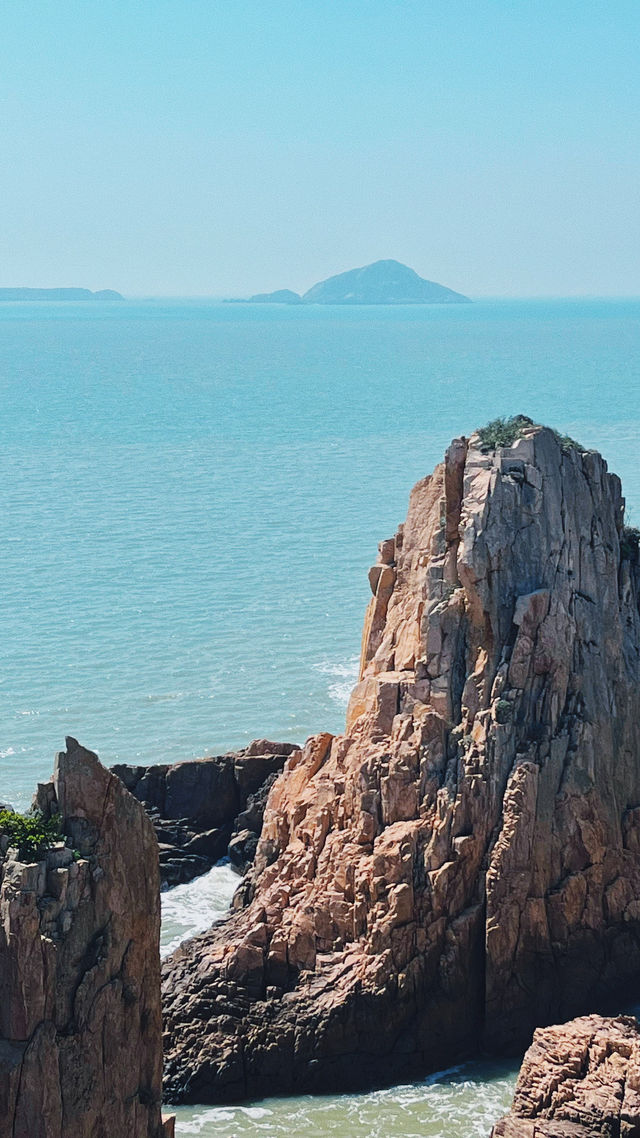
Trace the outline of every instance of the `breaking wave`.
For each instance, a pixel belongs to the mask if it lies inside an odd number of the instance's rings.
[[[180,885],[162,894],[161,956],[165,957],[175,950],[182,941],[206,930],[213,924],[223,919],[229,909],[232,897],[240,881],[240,877],[231,867],[228,862],[216,865],[207,873],[186,884]]]

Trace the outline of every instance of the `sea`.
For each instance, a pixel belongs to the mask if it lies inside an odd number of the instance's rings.
[[[69,734],[99,753],[105,764],[169,762],[239,748],[257,737],[300,742],[317,730],[341,731],[348,694],[355,680],[368,588],[366,570],[405,514],[410,487],[439,461],[450,440],[500,415],[525,414],[601,451],[624,483],[629,524],[640,525],[640,300],[477,301],[471,305],[385,308],[260,306],[156,299],[114,303],[0,303],[0,530],[2,601],[0,648],[0,800],[24,809]],[[514,1068],[478,1062],[408,1085],[363,1094],[270,1100],[230,1107],[179,1108],[177,1135],[277,1138],[309,1134],[361,1138],[485,1138],[513,1094]],[[223,864],[206,876],[163,896],[163,952],[224,914],[238,878]]]

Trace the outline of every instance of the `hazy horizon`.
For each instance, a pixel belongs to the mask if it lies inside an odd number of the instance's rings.
[[[535,0],[524,6],[505,0],[417,0],[299,1],[193,0],[183,6],[164,0],[147,7],[130,0],[90,7],[78,0],[38,0],[6,10],[0,49],[2,117],[2,287],[110,287],[130,297],[231,298],[287,287],[300,293],[328,276],[387,257],[400,260],[425,277],[474,298],[634,298],[640,295],[640,153],[638,148],[640,4],[626,0],[607,8],[598,0]]]

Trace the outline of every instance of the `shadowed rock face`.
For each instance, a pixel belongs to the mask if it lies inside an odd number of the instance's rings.
[[[160,877],[163,888],[186,882],[208,871],[215,862],[228,855],[240,873],[253,861],[262,824],[267,785],[281,771],[288,756],[298,749],[296,745],[259,739],[240,751],[168,765],[137,766],[122,763],[111,768],[127,788],[145,807],[153,823],[159,843]]]
[[[160,1110],[162,1055],[159,961],[159,887],[156,838],[145,812],[116,777],[103,768],[95,755],[67,738],[67,751],[57,755],[53,781],[38,788],[37,803],[46,815],[59,811],[65,834],[76,852],[61,842],[38,863],[23,865],[6,847],[0,857],[0,1138],[170,1138],[173,1122],[162,1122]]]
[[[525,1047],[535,1026],[570,1017],[639,975],[640,967],[640,633],[637,556],[624,541],[621,485],[599,455],[562,445],[551,430],[531,426],[512,447],[482,454],[478,436],[453,441],[443,464],[413,489],[406,524],[382,546],[370,578],[373,595],[365,620],[360,681],[352,694],[345,736],[318,735],[290,759],[270,792],[255,862],[241,895],[247,906],[222,925],[183,945],[164,965],[167,1093],[174,1099],[214,1101],[280,1091],[346,1088],[410,1077],[445,1065],[484,1046],[495,1051]]]
[[[637,1020],[626,1016],[609,1020],[592,1014],[563,1025],[536,1030],[532,1046],[527,1051],[519,1076],[511,1112],[493,1128],[492,1138],[632,1138],[640,1133],[640,1033]]]

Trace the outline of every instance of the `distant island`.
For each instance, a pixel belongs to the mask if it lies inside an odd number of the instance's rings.
[[[287,289],[258,294],[247,299],[227,301],[231,303],[309,304],[374,305],[448,304],[471,303],[469,298],[442,285],[422,278],[412,269],[394,260],[381,260],[372,264],[335,275],[315,285],[302,295]]]
[[[114,301],[119,301],[124,299],[122,295],[116,291],[109,289],[100,290],[95,292],[82,288],[21,288],[0,288],[0,301],[85,301],[89,300]]]
[[[262,303],[299,305],[304,303],[303,297],[289,289],[282,289],[269,293],[262,293],[254,295],[247,300],[243,299],[235,301],[228,301],[231,303]]]

